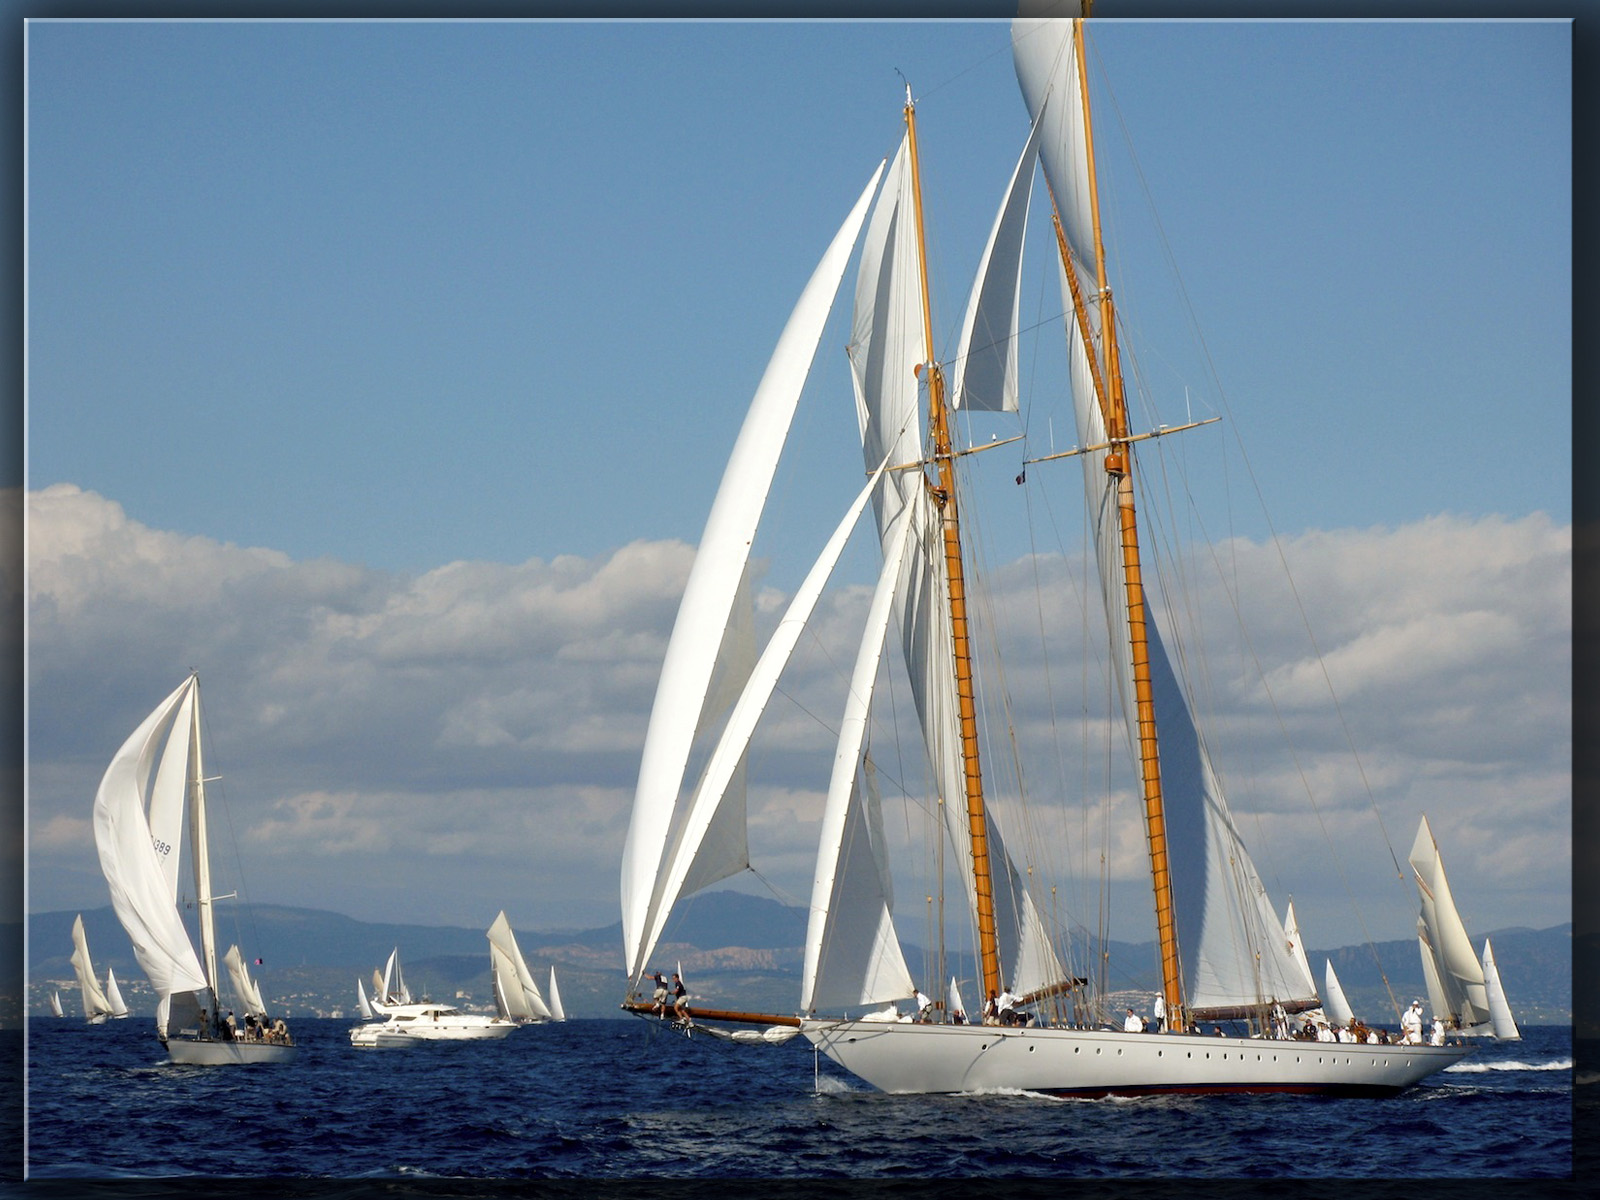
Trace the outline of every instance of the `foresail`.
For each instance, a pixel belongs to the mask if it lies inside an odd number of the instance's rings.
[[[841,722],[820,836],[807,933],[801,999],[803,1011],[845,1009],[910,996],[915,988],[894,931],[890,909],[892,891],[882,838],[881,818],[865,752],[867,718],[894,601],[894,589],[908,545],[906,522],[901,524],[891,539],[869,609]]]
[[[206,989],[208,985],[169,890],[162,861],[177,851],[177,844],[154,847],[144,807],[144,790],[151,773],[158,744],[193,685],[192,675],[146,718],[115,754],[97,790],[93,810],[94,833],[99,859],[110,890],[113,907],[132,944],[135,955],[158,995]]]
[[[735,593],[741,579],[776,465],[824,326],[868,206],[883,170],[878,168],[814,272],[784,330],[756,392],[720,484],[686,586],[662,668],[641,758],[640,775],[624,850],[621,877],[621,903],[624,945],[630,977],[636,980],[644,969],[646,937],[654,920],[651,905],[678,802],[692,740]]]
[[[373,1020],[376,1014],[367,996],[359,975],[357,980],[358,988],[358,1011],[363,1020]]]
[[[1017,358],[1021,271],[1034,168],[1043,122],[1037,119],[1011,179],[980,262],[960,336],[952,377],[951,398],[953,406],[970,410],[1017,412],[1018,408],[1018,363]]]
[[[750,740],[816,604],[867,503],[880,484],[886,463],[880,463],[843,517],[806,576],[748,678],[733,708],[670,846],[651,903],[652,922],[642,948],[641,961],[646,961],[661,936],[668,915],[678,899],[725,876],[702,867],[703,849],[711,843],[720,863],[722,849],[708,836],[721,820],[729,785],[742,770]]]
[[[173,716],[172,724],[151,785],[147,811],[151,838],[154,846],[172,848],[159,854],[172,903],[177,903],[180,856],[177,852],[187,817],[189,793],[189,750],[197,697],[197,690],[190,686]]]

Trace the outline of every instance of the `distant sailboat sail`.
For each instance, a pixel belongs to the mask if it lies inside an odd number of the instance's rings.
[[[521,1021],[543,1021],[552,1019],[553,1015],[532,976],[519,948],[505,912],[501,910],[487,932],[491,957],[491,968],[497,1005],[503,1018]]]
[[[75,919],[72,929],[73,950],[71,959],[78,981],[85,1020],[91,1023],[101,1023],[109,1017],[113,1010],[111,1002],[95,977],[94,970],[89,954],[81,913]]]
[[[552,964],[549,975],[548,1004],[553,1021],[561,1022],[567,1020],[556,979],[555,968]]]
[[[1520,1040],[1520,1034],[1504,992],[1489,941],[1486,937],[1481,965],[1485,976],[1485,985],[1493,1035],[1500,1040]]]
[[[109,1016],[114,1019],[126,1018],[130,1011],[120,991],[112,969],[108,967],[105,992],[109,1007]]]
[[[1452,1029],[1473,1035],[1495,1034],[1484,966],[1476,956],[1454,900],[1439,851],[1427,820],[1423,816],[1409,858],[1420,899],[1418,923],[1419,948],[1432,1011]]]

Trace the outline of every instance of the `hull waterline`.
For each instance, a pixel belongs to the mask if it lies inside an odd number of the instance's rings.
[[[222,1065],[291,1062],[297,1057],[298,1047],[291,1045],[236,1041],[207,1041],[173,1038],[165,1043],[171,1062],[184,1065]]]
[[[1004,1089],[1087,1097],[1162,1094],[1273,1093],[1387,1097],[1400,1092],[1473,1052],[1471,1046],[1377,1045],[1063,1029],[807,1020],[801,1026],[806,1037],[833,1061],[879,1090],[891,1093],[961,1093]]]

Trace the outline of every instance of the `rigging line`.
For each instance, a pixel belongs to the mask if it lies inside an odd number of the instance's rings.
[[[1260,485],[1244,447],[1236,422],[1230,421],[1248,477],[1254,489],[1275,550],[1283,567],[1300,616],[1344,733],[1398,877],[1403,880],[1404,874],[1385,826],[1367,775],[1307,616],[1283,550],[1280,537],[1271,520]],[[1155,208],[1147,180],[1132,148],[1132,139],[1109,83],[1104,85],[1122,130],[1133,168],[1149,203],[1159,243],[1172,271],[1175,284],[1204,362],[1212,378],[1221,407],[1231,416],[1226,396],[1185,286],[1167,235]]]

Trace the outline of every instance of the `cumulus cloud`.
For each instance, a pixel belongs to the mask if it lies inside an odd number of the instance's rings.
[[[472,924],[513,902],[543,915],[546,928],[616,921],[617,871],[642,741],[659,669],[693,552],[680,542],[634,543],[597,558],[451,563],[413,577],[146,528],[104,496],[59,484],[27,496],[27,581],[0,580],[28,616],[30,904],[35,910],[101,904],[87,809],[110,752],[191,667],[201,671],[212,751],[252,899],[333,908],[358,917]],[[1392,872],[1385,837],[1403,862],[1420,813],[1429,814],[1466,902],[1503,924],[1567,920],[1570,802],[1571,531],[1537,515],[1517,520],[1441,517],[1394,529],[1312,531],[1278,546],[1232,541],[1160,581],[1170,642],[1188,658],[1209,660],[1196,699],[1237,814],[1272,891],[1334,902]],[[1142,910],[1143,845],[1121,727],[1105,718],[1104,650],[1077,603],[1099,604],[1083,562],[1045,555],[990,570],[984,636],[1011,664],[984,688],[996,808],[1018,822],[1010,843],[1044,866],[1068,865],[1124,882]],[[767,714],[751,761],[750,842],[763,874],[805,902],[833,734],[869,588],[854,584],[826,595]],[[916,720],[904,698],[874,718],[890,835],[914,843],[908,811],[923,802],[922,752],[887,749]],[[758,633],[770,630],[788,597],[770,586],[756,593]],[[1331,836],[1341,868],[1332,884],[1311,885],[1298,864],[1329,860]],[[1354,867],[1356,833],[1381,847],[1374,874]],[[1024,828],[1016,796],[1025,790],[1034,806]]]

